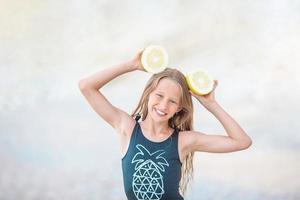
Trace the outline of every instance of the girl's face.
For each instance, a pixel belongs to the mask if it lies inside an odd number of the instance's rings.
[[[168,78],[164,78],[159,81],[159,82],[157,86],[154,91],[151,92],[149,96],[148,107],[148,113],[154,121],[166,121],[172,117],[175,113],[179,111],[180,106],[181,90],[180,86],[175,82],[172,80]]]

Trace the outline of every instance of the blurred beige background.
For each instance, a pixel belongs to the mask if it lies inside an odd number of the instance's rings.
[[[0,2],[0,200],[13,200],[49,199],[58,200],[94,200],[103,199],[116,200],[125,199],[123,188],[119,150],[115,131],[108,125],[90,108],[78,89],[78,80],[84,76],[131,58],[140,49],[150,44],[158,44],[164,46],[169,53],[170,65],[185,72],[198,67],[206,68],[219,82],[215,97],[221,106],[237,120],[253,140],[253,145],[245,151],[223,154],[197,153],[195,157],[195,173],[194,180],[186,196],[187,200],[211,199],[248,200],[285,200],[300,199],[300,156],[299,95],[300,15],[300,2],[295,0],[265,0],[243,1],[233,0],[221,1],[211,0],[189,1],[110,1],[106,0],[70,1],[5,0]],[[103,88],[103,92],[112,103],[129,112],[136,106],[144,86],[150,75],[142,72],[133,72],[116,79]],[[195,114],[195,129],[204,132],[218,134],[225,134],[223,127],[215,118],[198,103],[194,100]]]

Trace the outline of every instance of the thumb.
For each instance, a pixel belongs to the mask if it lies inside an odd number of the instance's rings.
[[[218,84],[218,80],[214,80],[215,85],[217,86]]]
[[[218,85],[218,80],[214,80],[214,90]]]

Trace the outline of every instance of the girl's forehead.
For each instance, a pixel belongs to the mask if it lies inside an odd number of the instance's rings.
[[[160,80],[154,91],[161,92],[175,96],[180,97],[181,93],[181,89],[179,84],[173,80],[168,78],[164,78]]]

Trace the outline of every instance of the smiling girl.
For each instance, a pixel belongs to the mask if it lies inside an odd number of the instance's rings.
[[[246,149],[252,144],[251,139],[240,126],[216,101],[214,95],[218,83],[215,79],[214,89],[209,94],[202,96],[197,95],[189,90],[184,74],[175,69],[168,68],[161,72],[153,75],[147,83],[137,106],[133,113],[129,114],[111,104],[99,90],[101,88],[110,81],[119,76],[126,73],[138,70],[144,71],[140,61],[142,51],[139,51],[133,59],[110,67],[84,78],[79,81],[79,87],[82,93],[90,105],[99,115],[102,118],[116,130],[120,143],[124,188],[128,200],[142,200],[146,199],[157,200],[182,200],[189,181],[192,177],[193,171],[193,157],[195,152],[206,152],[221,153],[238,151]],[[196,98],[208,111],[212,113],[223,126],[228,136],[212,134],[208,134],[193,130],[193,108],[192,97]]]

